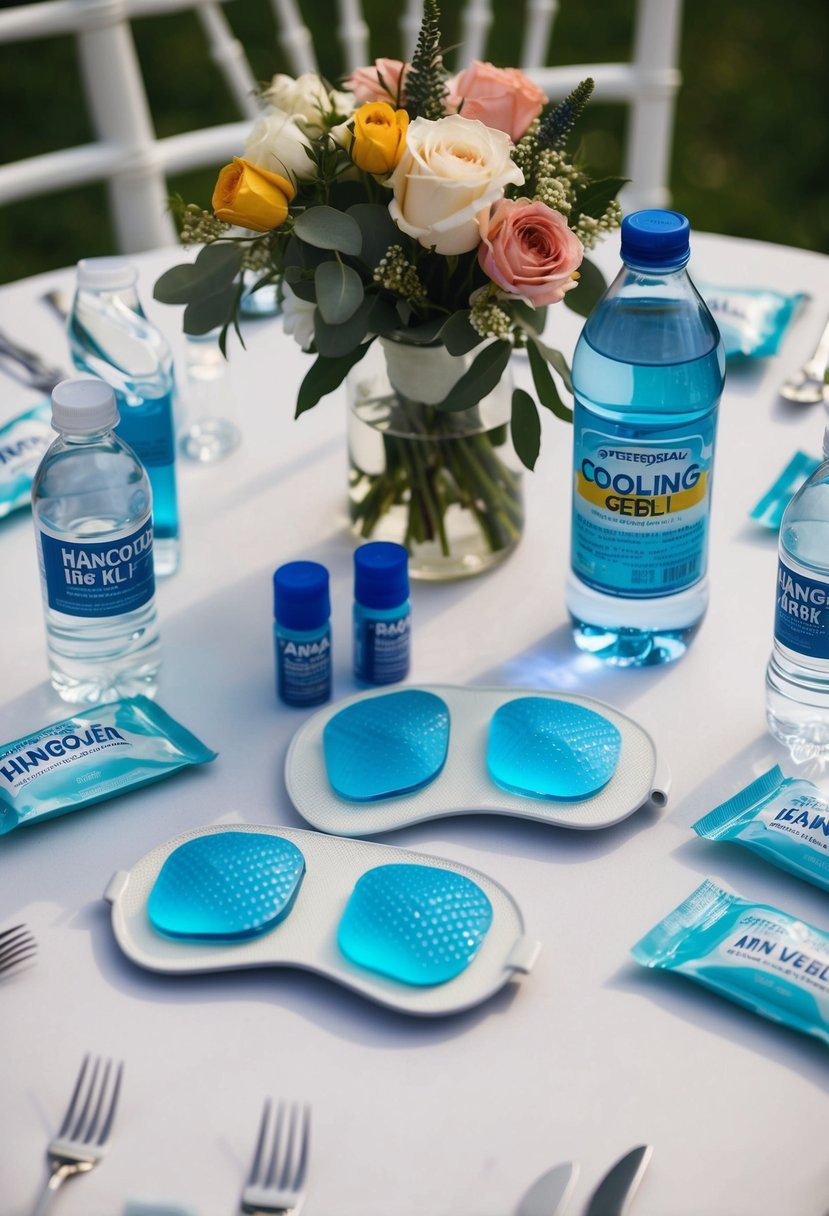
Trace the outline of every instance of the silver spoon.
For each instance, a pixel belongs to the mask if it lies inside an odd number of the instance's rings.
[[[827,394],[825,380],[826,371],[829,360],[829,317],[814,352],[798,372],[784,382],[780,388],[780,395],[787,400],[801,404],[812,404],[827,400]]]

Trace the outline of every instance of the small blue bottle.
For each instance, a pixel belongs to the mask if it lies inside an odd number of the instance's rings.
[[[331,693],[331,644],[329,574],[323,565],[309,561],[295,561],[279,567],[273,575],[274,613],[275,620],[274,629],[277,695],[285,704],[298,707],[314,706],[329,700]]]
[[[402,545],[390,542],[370,542],[359,547],[354,553],[354,673],[357,680],[370,684],[381,685],[396,682],[405,678],[409,671],[411,619],[409,597],[408,552]]]
[[[179,526],[175,464],[174,398],[175,394],[173,356],[166,338],[144,313],[137,291],[137,269],[123,257],[97,257],[80,260],[77,269],[77,286],[67,324],[70,350],[74,365],[81,372],[99,377],[114,389],[120,417],[116,434],[133,449],[146,469],[152,486],[156,576],[173,574],[179,565]]]
[[[614,666],[642,666],[668,662],[682,655],[699,627],[708,602],[707,555],[716,423],[725,370],[724,350],[716,323],[686,271],[690,250],[689,220],[678,212],[654,209],[636,212],[623,219],[621,237],[622,270],[587,319],[573,356],[572,377],[575,401],[571,560],[566,596],[577,646]]]

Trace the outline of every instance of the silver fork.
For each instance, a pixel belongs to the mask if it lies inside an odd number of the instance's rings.
[[[0,973],[18,965],[30,959],[36,951],[36,940],[27,927],[23,924],[19,924],[0,933]]]
[[[106,1150],[115,1115],[121,1084],[123,1064],[101,1059],[87,1054],[84,1058],[64,1119],[56,1136],[49,1144],[47,1154],[50,1166],[50,1177],[31,1216],[43,1216],[51,1204],[54,1194],[69,1177],[90,1171],[99,1162]]]
[[[245,1216],[298,1216],[305,1198],[305,1179],[308,1160],[310,1132],[310,1108],[306,1105],[278,1103],[274,1115],[270,1099],[264,1105],[252,1166],[242,1196],[240,1211]]]

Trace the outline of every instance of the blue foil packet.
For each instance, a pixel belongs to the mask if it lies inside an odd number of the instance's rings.
[[[83,714],[62,720],[0,748],[0,835],[24,825],[77,810],[163,778],[184,767],[211,761],[217,755],[146,696],[137,696],[101,705]]]
[[[19,508],[30,505],[32,481],[43,455],[56,436],[51,424],[51,402],[45,401],[15,417],[0,427],[0,518]]]
[[[726,357],[765,357],[777,354],[781,340],[791,319],[798,308],[808,298],[805,293],[786,294],[770,289],[743,287],[722,287],[698,282],[697,286],[716,321],[722,337]]]
[[[764,1017],[814,1037],[829,1046],[829,934],[771,906],[753,903],[706,881],[632,948],[633,958],[643,966],[676,971]]]
[[[736,795],[711,811],[692,826],[699,837],[717,841],[732,841],[750,849],[775,865],[829,891],[829,803],[810,780],[795,778],[785,778],[779,766],[775,766]]]
[[[797,451],[771,487],[756,504],[750,513],[750,517],[765,527],[775,532],[779,530],[785,510],[793,495],[806,481],[820,464],[819,460],[800,451]]]

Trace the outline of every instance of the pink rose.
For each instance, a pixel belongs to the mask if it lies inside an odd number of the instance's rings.
[[[569,290],[577,285],[573,275],[583,259],[583,245],[569,227],[563,215],[539,201],[501,199],[493,208],[479,250],[479,262],[486,274],[503,290],[536,307],[559,302]]]
[[[518,142],[541,111],[548,99],[542,90],[517,68],[497,68],[490,63],[477,60],[448,82],[449,93],[448,104],[455,111],[462,105],[461,112],[464,117],[479,120],[489,127],[506,132],[514,142]]]
[[[410,64],[394,59],[378,58],[372,66],[356,69],[344,83],[344,87],[354,94],[358,103],[373,101],[390,102],[397,106],[404,104],[405,98],[404,86],[406,77],[410,69]]]

